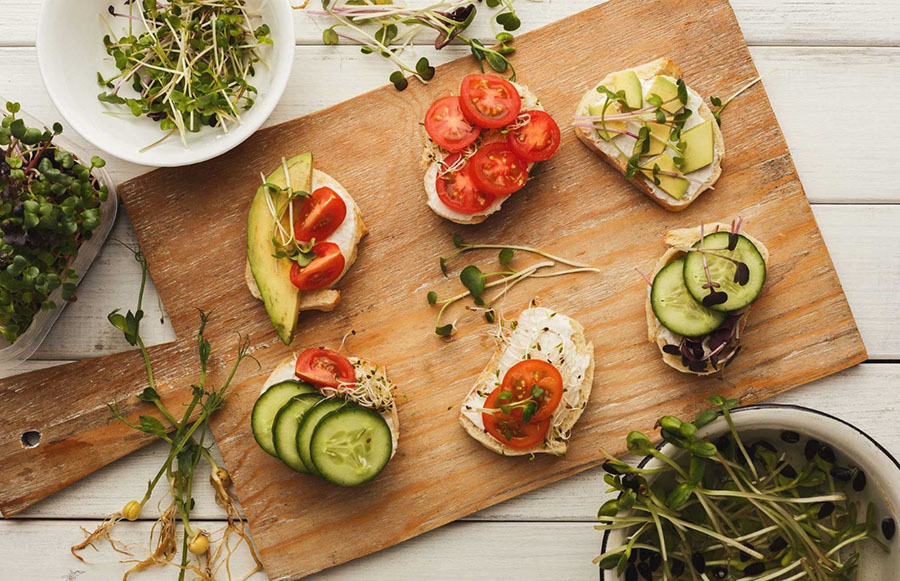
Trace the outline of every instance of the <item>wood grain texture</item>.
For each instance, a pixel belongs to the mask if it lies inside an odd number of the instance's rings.
[[[650,428],[662,403],[668,411],[687,412],[705,395],[724,388],[716,380],[697,380],[666,371],[645,339],[641,314],[644,286],[631,268],[651,265],[662,250],[661,235],[669,227],[742,214],[774,254],[768,289],[753,314],[743,357],[729,376],[748,403],[863,360],[865,352],[762,87],[745,95],[740,124],[724,128],[729,151],[725,174],[715,192],[676,217],[654,207],[581,148],[567,128],[560,155],[540,170],[536,183],[510,201],[502,215],[471,231],[469,238],[534,243],[605,268],[604,276],[518,286],[505,305],[512,315],[536,292],[552,305],[582,321],[597,349],[598,368],[593,402],[580,425],[567,458],[517,462],[498,459],[461,435],[453,409],[486,358],[480,325],[471,317],[463,317],[458,340],[445,345],[430,335],[433,312],[424,304],[424,293],[434,287],[449,291],[436,269],[435,258],[448,249],[451,229],[422,205],[418,152],[418,120],[435,95],[452,90],[471,61],[451,63],[430,88],[415,86],[401,95],[384,88],[344,105],[261,132],[236,151],[208,164],[179,170],[158,171],[123,186],[122,193],[180,344],[156,348],[170,370],[168,385],[188,384],[192,308],[219,305],[218,323],[209,336],[219,344],[233,328],[252,335],[263,371],[240,373],[246,379],[213,428],[272,578],[302,575],[388,546],[484,507],[586,469],[600,460],[599,446],[619,454],[622,433],[636,425]],[[402,407],[403,443],[398,455],[375,485],[359,490],[335,490],[320,483],[302,483],[253,446],[246,418],[262,377],[288,350],[277,343],[260,306],[253,303],[240,280],[245,215],[258,170],[267,170],[281,157],[303,149],[317,152],[320,167],[339,178],[354,193],[372,230],[356,267],[341,285],[346,293],[341,308],[331,315],[308,315],[297,343],[335,344],[350,327],[361,331],[350,347],[355,353],[386,364],[409,402]],[[614,70],[664,54],[678,61],[694,88],[707,94],[725,78],[739,86],[757,74],[726,2],[617,2],[522,37],[517,57],[522,77],[558,118],[565,120],[597,71]],[[138,438],[115,446],[105,437],[69,453],[69,463],[79,465],[83,455],[110,460],[140,443]],[[21,477],[5,505],[11,512],[60,484],[35,478],[24,497]],[[613,21],[624,29],[641,26],[643,42],[625,47],[622,40],[595,34]],[[58,381],[64,372],[53,370],[4,382],[0,388],[11,393],[29,383]],[[403,136],[388,157],[370,147],[387,133]],[[561,199],[568,202],[569,225],[544,219]],[[78,367],[77,372],[123,363],[116,356]],[[575,55],[563,61],[547,61],[548,46],[557,54]],[[16,457],[19,474],[37,461]],[[138,381],[119,371],[114,383]],[[50,446],[38,458],[52,457]]]

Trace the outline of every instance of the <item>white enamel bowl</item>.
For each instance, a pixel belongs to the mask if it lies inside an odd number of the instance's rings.
[[[111,4],[120,12],[128,10],[123,0],[43,0],[37,34],[37,51],[42,78],[53,103],[71,127],[94,145],[112,156],[135,163],[152,166],[180,166],[193,164],[216,157],[237,146],[255,132],[271,114],[284,91],[292,69],[295,42],[292,11],[289,0],[248,0],[248,6],[258,6],[261,20],[270,27],[273,44],[263,52],[266,65],[256,65],[256,75],[249,80],[258,90],[256,102],[249,110],[241,112],[242,123],[230,126],[227,135],[219,128],[204,127],[199,133],[188,133],[188,148],[184,147],[177,133],[158,145],[144,150],[164,135],[157,123],[145,117],[110,115],[110,111],[124,111],[118,106],[101,103],[96,97],[103,89],[97,84],[97,72],[109,78],[117,70],[105,50],[102,40],[107,30],[101,18],[107,19],[116,33],[126,30],[125,18],[112,18],[107,11]]]
[[[880,524],[883,518],[892,517],[896,523],[900,514],[900,463],[884,448],[860,429],[840,419],[820,411],[793,405],[760,404],[732,410],[733,421],[745,445],[763,439],[776,444],[787,453],[793,466],[805,465],[804,446],[810,438],[829,444],[834,449],[838,464],[858,466],[866,474],[866,487],[851,499],[860,501],[863,515],[869,501],[874,502],[876,509],[876,522]],[[889,552],[885,552],[871,543],[863,543],[857,581],[888,581],[900,578],[900,533],[896,533],[889,542],[878,531],[879,539],[889,546]],[[729,431],[727,424],[721,417],[699,431],[698,435],[714,440]],[[608,531],[604,534],[601,553],[623,544],[624,535],[623,531]],[[779,438],[783,430],[791,430],[800,434],[800,442],[788,445]],[[600,570],[600,581],[619,580],[614,571]],[[663,453],[674,454],[678,450],[667,443],[659,448]],[[650,469],[661,463],[655,459],[641,463]]]

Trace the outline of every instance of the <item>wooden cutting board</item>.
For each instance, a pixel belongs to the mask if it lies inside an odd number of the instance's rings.
[[[179,341],[151,349],[162,391],[173,406],[187,398],[195,373],[196,308],[216,309],[207,333],[217,351],[210,382],[220,382],[233,357],[234,333],[250,334],[261,368],[249,363],[212,427],[271,579],[295,578],[380,550],[483,508],[597,465],[606,452],[624,454],[623,436],[631,429],[649,429],[662,413],[690,415],[703,407],[703,398],[716,392],[754,402],[863,361],[866,353],[762,84],[742,95],[723,116],[727,158],[717,187],[681,214],[665,213],[576,141],[569,123],[582,93],[607,73],[668,55],[683,68],[687,82],[702,94],[726,97],[758,75],[733,14],[726,0],[615,0],[521,37],[514,61],[521,81],[535,91],[563,128],[563,144],[555,158],[537,169],[534,181],[505,204],[502,212],[476,227],[461,227],[438,218],[425,206],[420,164],[421,119],[433,99],[456,90],[461,76],[476,69],[470,58],[445,65],[428,87],[413,82],[403,94],[388,86],[312,115],[259,132],[233,152],[195,167],[158,170],[124,184],[120,190]],[[352,329],[348,352],[386,365],[401,394],[401,444],[397,455],[377,481],[359,489],[342,489],[293,473],[254,445],[248,416],[266,374],[292,351],[277,340],[261,304],[253,300],[243,283],[246,214],[261,173],[272,170],[282,157],[312,150],[317,166],[339,179],[355,195],[370,229],[355,266],[341,284],[342,302],[334,313],[304,313],[294,347],[335,346]],[[503,302],[505,315],[514,316],[533,297],[581,321],[596,349],[596,373],[590,405],[575,430],[567,458],[500,458],[467,437],[457,423],[457,407],[491,353],[484,322],[458,305],[449,318],[459,318],[458,336],[448,343],[432,334],[435,312],[424,299],[430,289],[444,296],[460,291],[458,280],[442,278],[437,258],[452,251],[451,235],[458,231],[469,241],[529,244],[601,267],[604,273],[521,282]],[[68,365],[0,381],[0,508],[6,517],[149,441],[109,420],[106,403],[118,398],[131,413],[148,412],[131,397],[145,386],[138,353],[130,352]],[[683,375],[662,364],[656,347],[646,341],[645,284],[633,269],[649,272],[664,249],[662,237],[667,229],[744,216],[747,230],[767,244],[772,262],[766,289],[751,315],[741,355],[729,370],[727,381]],[[43,432],[40,446],[24,450],[19,436],[30,428]],[[494,252],[470,257],[485,266],[496,264]]]

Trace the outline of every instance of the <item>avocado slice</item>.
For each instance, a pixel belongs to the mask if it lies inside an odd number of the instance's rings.
[[[642,88],[639,78],[632,69],[627,71],[621,71],[613,74],[612,77],[613,84],[615,88],[615,92],[624,91],[625,97],[625,104],[632,110],[641,108],[643,104]]]
[[[667,78],[662,76],[656,76],[648,91],[646,97],[656,93],[662,100],[663,104],[661,108],[665,111],[672,114],[676,113],[684,106],[678,98],[678,89],[676,84]]]
[[[712,120],[707,120],[702,123],[683,132],[680,137],[681,143],[685,146],[681,171],[686,174],[695,171],[714,162],[714,138]]]
[[[615,102],[604,101],[603,103],[599,103],[589,106],[588,111],[591,116],[606,116],[619,114],[620,112]],[[625,131],[627,124],[623,121],[608,121],[604,120],[603,123],[606,128],[621,131]],[[622,134],[620,133],[599,130],[597,132],[600,137],[606,141],[608,141]],[[599,125],[599,120],[595,123]]]
[[[671,128],[667,125],[654,122],[646,122],[645,124],[650,130],[651,136],[649,140],[649,150],[641,155],[645,156],[658,155],[664,152],[667,146]],[[637,154],[637,151],[632,152]]]
[[[662,175],[658,175],[659,182],[658,186],[664,191],[676,200],[682,199],[689,186],[689,181],[683,178],[672,176]],[[669,155],[664,154],[643,165],[652,169],[641,170],[652,182],[653,176],[652,168],[658,164],[661,171],[673,173],[682,173]]]
[[[286,344],[291,344],[297,325],[300,303],[300,292],[291,282],[289,275],[292,264],[290,259],[273,257],[275,250],[272,240],[274,232],[275,219],[269,209],[266,197],[271,195],[276,208],[283,206],[288,198],[287,193],[269,194],[264,187],[259,187],[251,205],[248,218],[247,239],[248,258],[253,276],[265,305],[266,311],[280,339]],[[311,153],[304,153],[286,161],[292,190],[310,192],[312,185],[313,158]],[[282,164],[266,178],[268,182],[284,188],[287,184]],[[284,214],[283,223],[286,228],[293,228]],[[295,207],[294,215],[298,215],[299,208]],[[294,204],[303,203],[295,199]]]

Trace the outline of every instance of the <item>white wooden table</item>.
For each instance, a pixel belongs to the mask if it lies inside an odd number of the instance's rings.
[[[816,0],[731,0],[782,127],[871,358],[863,365],[795,390],[775,400],[814,407],[841,416],[878,438],[894,455],[900,455],[900,195],[897,96],[900,92],[900,4],[895,0],[847,0],[839,3]],[[601,534],[592,528],[597,508],[605,499],[601,470],[593,470],[507,502],[377,554],[327,571],[317,579],[596,579],[590,560],[600,552]],[[71,557],[68,547],[81,539],[80,525],[92,530],[102,518],[139,495],[164,458],[164,447],[150,446],[65,489],[14,519],[0,522],[0,579],[23,581],[116,579],[126,569],[117,553],[86,551],[90,566]],[[79,301],[69,306],[27,369],[33,369],[124,350],[129,347],[104,318],[112,309],[133,305],[140,273],[127,250],[108,243],[79,289]],[[318,29],[305,14],[297,12],[296,64],[289,86],[269,125],[318,110],[384,84],[390,71],[378,58],[361,55],[356,47],[322,47]],[[0,96],[20,101],[29,112],[50,123],[59,118],[41,83],[34,45],[38,0],[0,0]],[[517,2],[524,30],[535,28],[596,4],[589,0]],[[202,478],[197,488],[195,516],[207,530],[218,528],[224,515],[214,502],[211,489]],[[144,520],[120,525],[117,535],[142,558],[155,510],[145,510]],[[169,324],[160,325],[154,291],[150,289],[144,331],[150,345],[170,341],[175,337]],[[107,167],[119,183],[148,169],[110,159]],[[111,236],[127,242],[134,240],[130,222],[123,214]],[[136,579],[175,579],[178,570],[172,567],[139,573]],[[426,46],[422,52],[440,63],[466,53],[451,46],[437,60]],[[248,570],[248,555],[237,556],[234,572]],[[508,541],[529,551],[505,551]],[[481,27],[479,37],[491,38],[489,26]],[[70,131],[67,136],[89,147]]]

